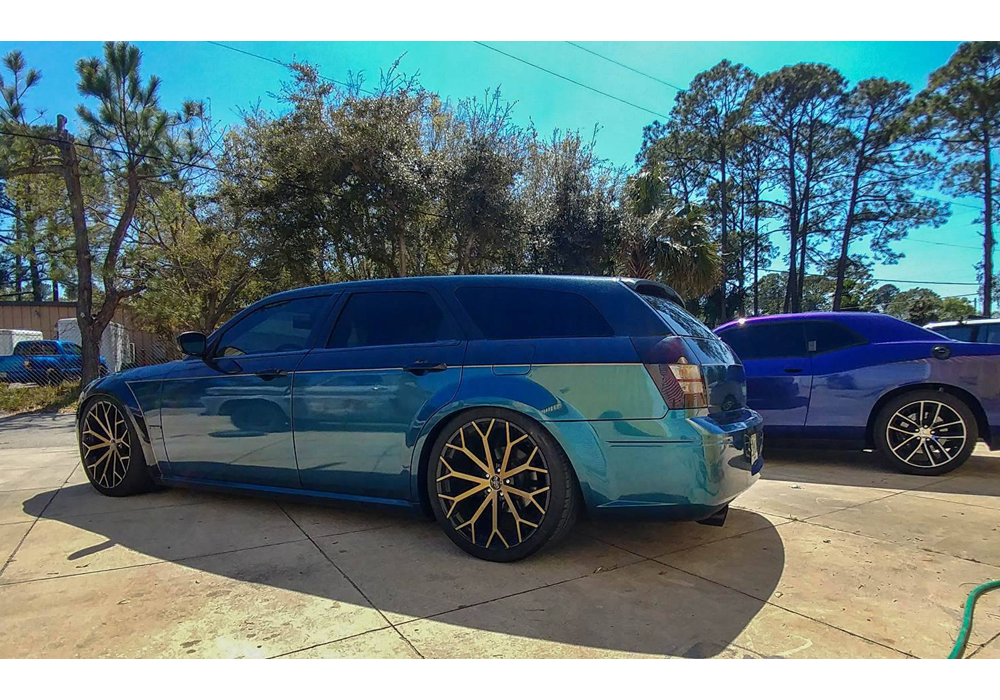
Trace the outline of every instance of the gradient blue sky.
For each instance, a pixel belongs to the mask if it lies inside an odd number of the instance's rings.
[[[515,118],[524,125],[532,122],[543,135],[555,128],[590,130],[598,124],[597,153],[613,162],[631,166],[641,142],[642,129],[655,115],[616,102],[470,42],[225,42],[251,52],[285,61],[296,59],[317,63],[323,75],[340,80],[359,70],[376,81],[380,70],[402,55],[401,70],[418,74],[424,87],[454,101],[500,85],[506,98],[516,103]],[[586,47],[676,85],[686,86],[693,76],[725,58],[762,73],[799,61],[825,62],[837,68],[852,82],[875,75],[905,81],[920,90],[931,72],[948,60],[957,42],[737,42],[585,42]],[[215,120],[224,126],[238,120],[237,109],[260,101],[264,107],[279,108],[272,94],[288,74],[283,67],[202,42],[138,42],[144,53],[144,71],[162,77],[162,104],[173,109],[184,99],[209,100]],[[915,230],[910,239],[897,245],[905,257],[898,265],[876,267],[877,278],[975,282],[974,263],[980,259],[981,226],[972,224],[978,212],[966,206],[953,206],[951,219],[944,227]],[[664,115],[672,106],[675,90],[602,60],[564,42],[487,42],[499,49]],[[20,47],[30,64],[43,72],[43,80],[31,97],[30,106],[45,108],[50,121],[58,111],[71,116],[79,100],[75,88],[75,61],[101,52],[100,42],[0,42],[0,53]],[[975,291],[975,286],[930,285],[943,296]],[[902,289],[918,285],[898,284]]]

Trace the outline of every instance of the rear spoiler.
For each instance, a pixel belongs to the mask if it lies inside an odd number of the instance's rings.
[[[672,288],[664,284],[650,280],[626,278],[620,278],[620,281],[638,294],[642,294],[665,299],[671,301],[684,309],[685,304],[683,298]]]

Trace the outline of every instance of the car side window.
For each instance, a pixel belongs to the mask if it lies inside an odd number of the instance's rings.
[[[64,350],[67,355],[82,355],[82,349],[79,345],[68,343],[63,346]]]
[[[506,287],[469,287],[458,288],[455,293],[463,308],[486,338],[504,340],[515,339],[592,337],[608,337],[614,335],[613,329],[589,300],[579,294],[536,288]]]
[[[837,322],[806,322],[805,329],[809,351],[818,354],[860,345],[866,344],[867,340],[862,336],[851,329]]]
[[[457,335],[453,325],[433,297],[426,292],[404,291],[357,292],[350,296],[339,316],[327,343],[327,348],[346,348],[430,343],[457,339]]]
[[[741,360],[746,360],[789,357],[800,357],[806,355],[806,342],[802,325],[795,323],[778,323],[774,324],[757,324],[737,327],[724,331],[721,338],[732,347]]]
[[[268,353],[297,351],[307,349],[308,340],[329,298],[325,296],[299,298],[267,305],[256,310],[240,320],[224,332],[217,345],[214,354],[218,357],[228,357]]]
[[[978,327],[974,325],[963,324],[959,325],[932,328],[933,331],[957,341],[972,342],[976,341],[976,331],[979,330],[979,342],[995,342],[1000,341],[1000,329],[996,330],[991,326],[989,330],[985,327]]]
[[[24,356],[55,356],[59,354],[56,344],[51,342],[41,342],[35,341],[33,342],[23,342],[19,343],[15,346],[13,354]]]

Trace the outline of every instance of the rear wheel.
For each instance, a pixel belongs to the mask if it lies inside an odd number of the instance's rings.
[[[102,494],[113,497],[132,495],[152,490],[155,486],[148,469],[136,433],[120,403],[109,397],[101,397],[93,400],[87,404],[79,425],[79,439],[84,470],[92,486]]]
[[[529,556],[548,543],[558,540],[568,532],[574,522],[580,499],[575,477],[567,459],[553,439],[540,425],[517,413],[502,409],[475,409],[458,416],[447,424],[433,447],[427,472],[427,486],[433,512],[439,524],[452,541],[468,553],[486,560],[502,562],[514,561]]]
[[[951,394],[935,391],[917,391],[902,395],[888,402],[881,410],[876,420],[874,437],[877,449],[887,463],[902,472],[921,475],[940,475],[954,470],[968,459],[978,439],[978,427],[975,417],[965,403]]]

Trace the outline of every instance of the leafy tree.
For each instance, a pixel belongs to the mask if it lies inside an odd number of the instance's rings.
[[[121,302],[144,289],[144,281],[124,268],[123,252],[141,196],[154,189],[162,180],[176,174],[175,157],[179,155],[174,130],[200,118],[201,107],[189,102],[178,115],[170,115],[159,106],[159,78],[151,77],[144,85],[140,76],[141,54],[137,47],[126,43],[106,42],[103,58],[82,59],[77,63],[78,89],[83,97],[98,102],[97,112],[82,104],[76,110],[87,132],[88,148],[81,148],[66,128],[67,119],[60,114],[55,128],[41,127],[34,133],[47,139],[45,158],[38,163],[7,168],[6,176],[58,174],[64,181],[72,222],[77,273],[77,317],[83,351],[82,380],[84,384],[97,377],[100,338]],[[85,202],[87,178],[96,176],[108,179],[107,199],[97,202]],[[94,253],[103,257],[99,270],[101,286],[95,295]]]
[[[833,311],[842,309],[849,264],[849,250],[852,242],[870,235],[868,249],[878,260],[893,261],[900,256],[891,250],[890,244],[906,236],[910,229],[929,224],[941,225],[947,213],[947,206],[934,199],[917,197],[915,190],[930,189],[938,163],[921,147],[926,135],[912,123],[908,84],[901,82],[890,82],[882,77],[860,81],[846,96],[843,116],[846,144],[843,156],[849,196],[840,234],[839,254],[835,271],[836,283],[833,299]]]
[[[930,75],[927,88],[917,97],[915,109],[926,119],[928,126],[939,140],[942,153],[949,163],[948,173],[943,183],[945,190],[956,196],[976,196],[983,202],[983,314],[990,317],[993,309],[993,274],[994,224],[997,218],[998,174],[994,162],[994,152],[1000,144],[1000,42],[964,42],[945,65]]]
[[[934,321],[940,320],[942,309],[942,300],[940,296],[930,289],[917,287],[898,293],[887,306],[886,313],[921,326]]]
[[[771,136],[765,141],[774,153],[779,181],[785,196],[783,201],[771,201],[772,205],[784,212],[790,245],[785,309],[802,310],[805,271],[809,247],[808,235],[811,231],[820,230],[833,200],[830,174],[838,160],[840,144],[837,128],[845,80],[835,68],[820,64],[803,63],[785,67],[760,77],[751,94],[755,117]]]
[[[729,248],[732,174],[741,128],[749,115],[748,98],[757,78],[756,74],[742,65],[723,60],[711,69],[695,76],[688,89],[679,93],[672,113],[682,133],[697,134],[698,148],[693,152],[702,166],[701,170],[716,186],[715,190],[718,203],[719,247],[721,263],[720,276],[720,318],[728,319],[726,304],[728,273],[725,263],[731,255]]]
[[[963,320],[976,316],[976,310],[973,304],[969,300],[962,297],[944,297],[942,301],[939,313],[940,320]]]
[[[712,237],[705,220],[705,213],[698,205],[685,206],[675,213],[672,208],[678,204],[666,191],[662,178],[663,166],[655,164],[629,180],[623,205],[626,211],[625,229],[617,259],[617,271],[624,277],[657,279],[671,286],[683,296],[689,298],[706,294],[717,284],[720,267],[718,248]]]

